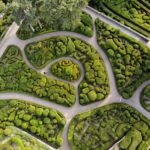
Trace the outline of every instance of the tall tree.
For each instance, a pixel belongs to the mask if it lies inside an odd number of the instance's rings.
[[[13,0],[12,5],[12,13],[16,22],[20,24],[20,22],[24,21],[24,22],[27,26],[28,24],[34,33],[34,29],[32,25],[35,21],[36,22],[39,24],[40,28],[42,28],[42,25],[40,21],[41,19],[45,21],[47,26],[51,27],[49,28],[68,30],[72,30],[77,27],[80,23],[80,15],[82,11],[81,9],[85,7],[88,3],[88,0]]]

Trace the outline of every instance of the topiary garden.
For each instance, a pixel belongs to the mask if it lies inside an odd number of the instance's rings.
[[[118,145],[119,149],[134,150],[147,150],[150,144],[150,121],[134,108],[126,104],[122,103],[114,103],[108,105],[91,110],[90,111],[81,113],[75,116],[72,120],[69,126],[68,135],[68,139],[72,150],[81,150],[85,149],[102,150],[106,150],[110,148],[116,143],[120,140],[119,144]]]
[[[81,75],[81,69],[77,63],[73,62],[74,61],[67,59],[63,59],[65,60],[61,60],[53,64],[52,65],[50,69],[50,71],[53,75],[57,77],[71,82],[75,81],[79,79]]]
[[[116,29],[109,25],[97,19],[96,22],[97,36],[97,40],[99,44],[103,49],[106,53],[109,59],[113,69],[116,80],[117,87],[119,92],[123,98],[130,98],[134,93],[137,88],[145,81],[149,79],[150,79],[150,49],[141,42],[140,42],[121,32],[120,30]]]
[[[66,121],[64,117],[61,113],[54,109],[42,106],[24,101],[16,100],[12,99],[14,100],[1,100],[0,103],[0,135],[1,139],[4,135],[10,134],[11,130],[6,128],[9,126],[13,126],[18,128],[26,132],[51,145],[57,148],[58,147],[62,144],[63,140],[61,136],[63,129],[64,126]]]
[[[23,60],[22,55],[19,49],[20,48],[18,48],[14,46],[11,46],[7,48],[7,49],[0,60],[0,91],[3,92],[16,92],[29,94],[50,101],[57,103],[62,105],[69,106],[73,105],[75,102],[75,97],[76,91],[74,87],[68,83],[60,82],[62,81],[55,80],[42,74],[37,72],[26,65],[26,64]]]
[[[53,37],[29,44],[26,46],[25,51],[27,57],[29,61],[34,67],[39,68],[39,69],[44,67],[53,60],[64,56],[68,56],[75,59],[80,62],[83,66],[85,70],[85,75],[83,80],[80,84],[79,86],[79,90],[80,104],[88,104],[97,101],[102,100],[106,98],[110,91],[109,85],[109,81],[107,73],[104,62],[100,55],[92,46],[81,40],[73,37],[65,36],[56,36],[58,37]]]

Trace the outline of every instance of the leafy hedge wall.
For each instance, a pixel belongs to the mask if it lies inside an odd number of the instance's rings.
[[[68,56],[73,58],[79,61],[83,66],[85,70],[85,75],[83,80],[80,84],[79,86],[80,102],[82,104],[86,104],[94,102],[100,100],[105,99],[108,94],[109,94],[110,90],[109,85],[109,81],[107,73],[104,62],[101,57],[99,53],[90,45],[83,41],[79,39],[67,36],[58,36],[56,37],[52,37],[48,39],[44,39],[41,41],[35,42],[30,44],[25,48],[25,52],[27,57],[29,61],[34,67],[38,68],[42,68],[47,65],[50,61],[64,56]]]
[[[100,46],[103,48],[107,55],[109,59],[113,69],[115,76],[118,90],[121,95],[125,98],[129,98],[133,95],[135,90],[145,81],[149,79],[150,79],[150,49],[147,47],[141,42],[137,41],[134,39],[116,29],[109,25],[97,19],[96,22],[97,36],[97,40]]]
[[[84,150],[82,149],[106,150],[108,149],[120,140],[122,141],[119,144],[119,149],[134,150],[147,150],[150,144],[150,121],[134,108],[126,104],[120,103],[113,103],[115,104],[111,104],[85,112],[84,112],[75,116],[72,120],[69,127],[68,134],[68,139],[71,146],[72,150]]]
[[[148,111],[150,112],[150,85],[149,85],[147,86],[146,86],[143,90],[141,94],[141,103],[144,108]]]
[[[65,83],[51,78],[36,72],[36,71],[28,67],[25,62],[24,62],[20,51],[17,47],[13,46],[9,46],[6,51],[0,59],[0,91],[3,92],[22,92],[27,94],[31,94],[34,96],[48,100],[62,105],[69,106],[73,105],[75,102],[75,97],[76,91],[74,87],[68,83]]]
[[[61,135],[66,121],[63,115],[55,109],[49,108],[32,103],[27,102],[13,99],[14,100],[1,100],[0,103],[0,138],[3,134],[2,130],[9,126],[14,126],[20,129],[29,133],[43,141],[55,147],[60,147],[63,141]],[[8,131],[6,130],[7,133],[9,133],[9,129]]]

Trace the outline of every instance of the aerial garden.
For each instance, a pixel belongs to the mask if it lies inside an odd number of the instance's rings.
[[[50,0],[0,0],[0,150],[106,150],[150,150],[150,44],[150,0],[58,0],[54,1]]]

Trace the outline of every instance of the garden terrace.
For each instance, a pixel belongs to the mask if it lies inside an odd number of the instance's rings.
[[[138,150],[144,150],[148,149],[150,142],[150,121],[134,108],[126,104],[120,103],[113,103],[115,104],[110,104],[90,111],[81,113],[75,116],[72,120],[69,127],[68,134],[68,139],[71,146],[72,150],[76,150],[76,149],[80,150],[87,149],[99,149],[104,150],[108,149],[114,145],[114,144],[120,140],[122,141],[119,144],[119,149]]]
[[[79,79],[81,75],[81,69],[77,63],[73,62],[74,61],[67,59],[63,59],[65,60],[61,60],[53,64],[52,65],[50,69],[50,71],[53,75],[57,77],[71,82],[75,81]]]
[[[140,33],[150,38],[150,11],[148,6],[147,5],[143,5],[141,1],[135,0],[127,1],[129,0],[102,0],[104,1],[97,0],[95,1],[91,0],[90,5],[91,6],[101,12],[115,19],[123,24],[124,24],[130,27]],[[150,4],[147,2],[146,2],[146,3]]]
[[[150,85],[146,86],[143,90],[141,94],[141,104],[146,110],[150,112]]]
[[[80,104],[86,104],[105,99],[109,93],[110,92],[108,75],[106,69],[104,62],[100,55],[92,46],[81,40],[73,37],[65,36],[58,36],[56,37],[52,37],[48,39],[44,39],[40,41],[29,44],[26,46],[25,51],[27,57],[29,61],[34,67],[39,68],[39,69],[44,67],[50,62],[55,59],[66,56],[73,58],[78,61],[82,64],[85,70],[85,74],[84,78],[80,84],[79,86],[79,90]]]
[[[40,73],[28,67],[24,61],[23,60],[22,55],[20,51],[17,47],[13,46],[11,46],[7,48],[7,49],[0,60],[0,91],[3,92],[16,92],[29,94],[37,97],[40,98],[57,103],[62,105],[69,106],[73,105],[75,102],[75,97],[76,91],[74,87],[68,83],[63,82],[61,81],[55,80]]]
[[[23,23],[20,27],[17,33],[17,36],[21,39],[25,40],[26,39],[30,39],[28,38],[34,37],[38,35],[50,32],[60,31],[60,30],[64,31],[66,29],[61,29],[61,26],[60,29],[54,28],[49,27],[44,21],[45,20],[41,20],[42,27],[41,29],[37,21],[35,24],[34,22],[33,27],[35,31],[33,32],[29,26],[27,26]],[[93,21],[91,16],[85,12],[82,12],[81,17],[81,22],[79,26],[75,28],[73,32],[81,33],[81,34],[91,37],[93,34]]]
[[[3,150],[14,150],[14,148],[15,146],[15,149],[26,150],[52,150],[47,144],[40,142],[36,138],[25,132],[24,132],[21,130],[13,126],[9,126],[4,129],[5,128],[0,128],[0,149]]]
[[[97,19],[96,22],[97,36],[97,40],[99,44],[103,49],[106,53],[109,59],[113,69],[113,71],[115,75],[117,87],[119,92],[123,98],[129,98],[133,95],[135,91],[143,82],[148,80],[150,77],[150,49],[147,47],[142,43],[132,38],[118,30],[107,24]]]
[[[61,135],[66,121],[64,117],[61,113],[54,109],[42,106],[24,101],[16,100],[1,100],[0,103],[0,130],[4,129],[9,126],[13,126],[18,128],[24,131],[49,144],[55,147],[60,147],[63,141]],[[0,132],[1,137],[3,133],[4,132]]]

